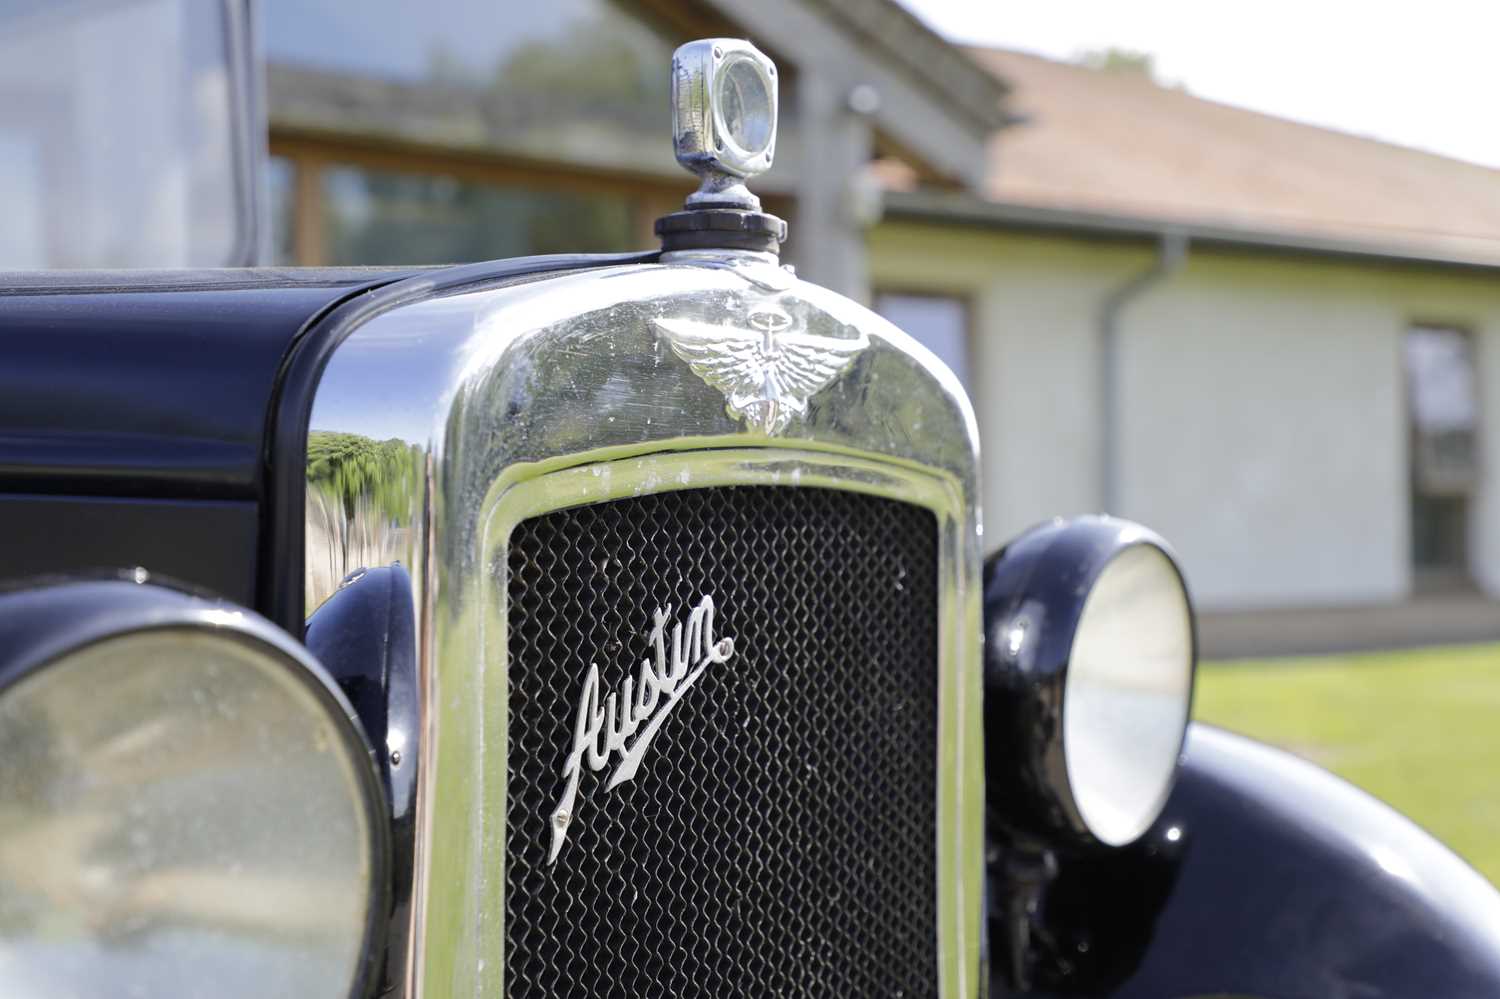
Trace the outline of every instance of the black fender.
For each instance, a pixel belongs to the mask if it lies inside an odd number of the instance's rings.
[[[1476,871],[1409,819],[1354,786],[1290,754],[1208,726],[1193,724],[1187,740],[1179,778],[1160,819],[1140,842],[1111,855],[1062,858],[1041,918],[1047,952],[1036,983],[1040,993],[1142,999],[1235,995],[1283,999],[1392,999],[1396,997],[1500,997],[1500,894]]]
[[[355,571],[342,581],[337,591],[313,612],[306,625],[306,645],[347,696],[376,752],[376,761],[388,796],[392,850],[389,920],[380,995],[396,989],[405,978],[415,857],[415,792],[422,748],[415,608],[411,580],[405,568],[399,564]]]

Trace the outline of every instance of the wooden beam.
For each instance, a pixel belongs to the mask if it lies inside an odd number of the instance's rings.
[[[679,203],[693,188],[692,178],[684,172],[679,183],[667,183],[664,178],[633,175],[621,172],[598,172],[575,169],[549,162],[522,160],[463,149],[413,143],[382,137],[353,136],[289,127],[273,122],[270,134],[270,154],[296,160],[308,158],[331,164],[340,163],[393,172],[439,174],[486,184],[596,194],[603,192],[635,196],[674,196]]]
[[[283,152],[278,153],[273,146],[271,155],[283,155],[289,159],[293,168],[293,233],[292,250],[295,263],[301,266],[321,266],[327,263],[326,224],[322,186],[323,160],[315,155],[294,155]]]
[[[798,188],[796,262],[800,274],[857,301],[868,302],[869,280],[864,221],[854,214],[855,185],[868,165],[873,148],[873,132],[867,119],[849,112],[841,87],[811,73],[804,75],[797,93],[799,121],[805,152],[805,165]]]

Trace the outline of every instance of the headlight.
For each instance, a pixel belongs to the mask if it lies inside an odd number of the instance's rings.
[[[751,177],[770,168],[774,157],[778,109],[778,88],[775,64],[748,41],[728,37],[692,41],[678,48],[673,55],[673,121],[675,154],[680,162],[694,172],[715,171],[737,178]]]
[[[0,994],[25,996],[102,995],[184,996],[347,995],[363,981],[383,906],[381,884],[386,864],[381,785],[347,704],[305,652],[255,615],[148,585],[106,582],[69,584],[0,597],[0,869]]]
[[[1122,846],[1140,837],[1159,815],[1173,782],[1189,716],[1195,660],[1194,616],[1183,579],[1163,540],[1143,527],[1113,518],[1091,517],[1045,525],[1021,536],[985,565],[985,663],[987,772],[991,816],[1018,835],[1049,841]]]
[[[775,133],[775,105],[771,96],[774,88],[764,61],[746,53],[736,52],[724,60],[715,77],[713,106],[725,145],[733,145],[736,155],[749,162],[764,156]]]

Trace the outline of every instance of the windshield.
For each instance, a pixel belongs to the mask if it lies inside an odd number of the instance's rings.
[[[251,262],[254,227],[245,144],[248,135],[243,86],[237,83],[247,62],[232,55],[243,32],[242,9],[211,0],[0,0],[0,197],[6,220],[0,227],[0,268],[163,267],[228,265]]]

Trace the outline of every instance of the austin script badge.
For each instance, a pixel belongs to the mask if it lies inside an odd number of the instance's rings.
[[[870,342],[862,330],[856,338],[829,337],[789,331],[794,321],[788,313],[775,306],[759,308],[747,317],[749,329],[684,319],[656,319],[656,325],[673,350],[703,381],[725,393],[728,414],[771,436],[777,433],[795,416],[805,413],[809,399],[832,382]]]
[[[606,791],[634,778],[652,740],[671,711],[710,665],[726,662],[734,652],[733,638],[715,639],[713,598],[705,594],[684,622],[672,623],[670,638],[666,635],[673,608],[656,609],[648,641],[655,655],[642,660],[636,677],[626,676],[619,690],[602,697],[598,664],[590,665],[577,708],[572,748],[561,772],[567,786],[551,818],[552,836],[549,863],[555,862],[575,815],[575,802],[583,765],[595,772],[605,769],[616,756],[619,760],[606,785]]]

